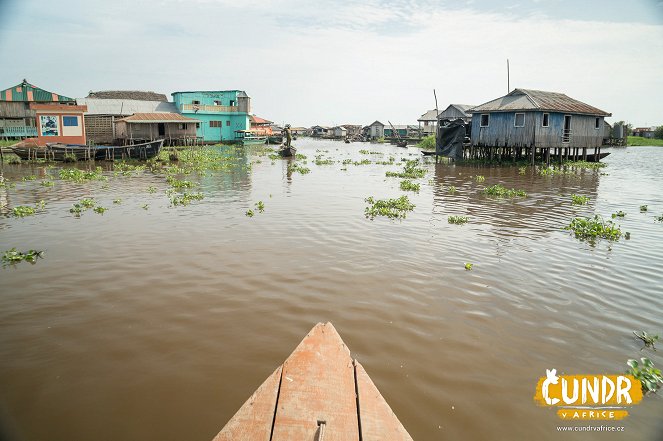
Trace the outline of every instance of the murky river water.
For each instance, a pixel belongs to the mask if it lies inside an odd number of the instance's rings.
[[[29,441],[148,440],[210,440],[265,378],[283,361],[316,322],[331,320],[415,440],[561,439],[556,427],[562,425],[553,410],[539,407],[532,401],[537,379],[552,367],[567,374],[624,372],[627,358],[647,356],[663,367],[663,352],[641,351],[633,329],[663,334],[663,224],[653,218],[663,213],[663,148],[613,149],[602,170],[580,170],[570,175],[542,176],[528,169],[522,175],[517,167],[482,167],[427,163],[419,194],[407,193],[416,208],[403,221],[364,218],[365,197],[399,197],[399,179],[385,177],[385,170],[400,170],[400,158],[418,158],[418,149],[376,145],[299,140],[299,152],[307,155],[310,174],[287,173],[287,162],[247,153],[232,169],[186,178],[200,183],[206,198],[184,207],[170,207],[165,178],[147,171],[133,176],[78,184],[56,180],[51,188],[20,178],[47,172],[43,165],[3,165],[3,176],[16,184],[15,188],[0,188],[0,249],[45,249],[44,258],[34,265],[23,263],[0,270],[0,416],[8,439]],[[631,239],[591,246],[562,230],[575,215],[609,215],[621,209],[628,214],[618,222]],[[625,432],[609,438],[659,441],[663,433],[663,399],[655,394],[644,399],[624,422]],[[527,191],[527,199],[504,200],[485,198],[481,189],[498,182]],[[93,197],[108,210],[103,216],[89,211],[77,220],[68,209],[83,197]],[[48,202],[44,211],[24,219],[7,215],[13,207],[43,200]],[[572,206],[571,193],[590,196],[589,205]],[[605,433],[563,435],[572,439],[605,439]],[[466,225],[448,224],[448,215],[470,216]],[[334,165],[314,165],[315,154],[334,159]],[[371,165],[342,165],[348,159],[372,159]],[[265,213],[244,214],[262,200]],[[378,165],[391,155],[397,159],[395,165]],[[359,149],[384,152],[365,156]],[[474,264],[472,272],[464,269],[466,261]]]

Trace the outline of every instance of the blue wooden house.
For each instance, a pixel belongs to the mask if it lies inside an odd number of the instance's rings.
[[[227,90],[225,91],[185,91],[172,93],[174,103],[179,113],[183,115],[200,121],[197,125],[197,135],[205,142],[213,143],[225,141],[237,141],[237,131],[250,130],[249,114],[250,110],[250,98],[244,91],[236,90]]]
[[[559,93],[525,89],[516,89],[504,96],[467,110],[472,116],[471,136],[472,146],[481,147],[531,148],[556,148],[596,148],[601,146],[604,138],[604,118],[612,114]]]

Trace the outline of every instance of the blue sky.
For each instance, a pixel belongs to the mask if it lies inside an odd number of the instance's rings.
[[[25,78],[36,85],[68,96],[83,97],[91,90],[126,89],[152,90],[168,94],[178,90],[243,89],[252,97],[254,113],[271,120],[299,125],[356,123],[366,125],[377,119],[413,124],[422,113],[434,107],[432,89],[436,88],[440,109],[451,103],[479,104],[506,94],[506,58],[511,60],[511,86],[562,92],[614,114],[612,120],[627,120],[638,126],[663,124],[663,0],[619,1],[496,1],[366,0],[361,2],[339,1],[267,0],[258,3],[223,0],[60,0],[56,3],[34,0],[0,0],[0,88],[10,87]]]

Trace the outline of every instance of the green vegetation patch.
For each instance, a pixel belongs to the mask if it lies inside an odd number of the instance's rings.
[[[83,182],[93,180],[104,180],[107,178],[103,175],[101,167],[96,167],[95,170],[84,171],[76,168],[72,168],[62,169],[59,172],[60,179],[65,180],[76,182]]]
[[[301,174],[304,175],[309,173],[310,169],[296,163],[289,163],[287,167],[287,172],[290,173],[296,172]]]
[[[605,239],[611,241],[618,241],[622,236],[622,232],[619,226],[617,226],[611,221],[604,221],[599,215],[595,215],[593,218],[581,217],[574,218],[568,226],[563,229],[573,231],[576,238],[594,243],[597,239]]]
[[[203,193],[200,192],[194,193],[185,192],[181,194],[176,194],[171,196],[170,201],[173,206],[185,206],[189,205],[193,201],[198,200],[202,200],[204,197]]]
[[[43,251],[35,250],[32,249],[25,252],[18,251],[16,248],[12,248],[12,249],[5,251],[2,257],[3,265],[11,264],[15,264],[22,261],[26,261],[31,263],[35,263],[39,258],[43,258]]]
[[[573,206],[574,205],[585,205],[590,201],[590,197],[580,195],[572,194],[571,197]]]
[[[453,224],[464,224],[468,222],[469,221],[469,217],[465,216],[449,216],[448,219],[448,223]]]
[[[660,369],[656,368],[651,360],[647,358],[641,358],[639,362],[634,359],[629,359],[627,362],[629,369],[625,372],[632,375],[640,381],[643,393],[655,393],[659,388],[661,383],[663,383],[663,377]]]
[[[400,182],[400,189],[404,191],[408,191],[419,192],[420,190],[420,184],[418,183],[413,183],[412,181],[408,180],[404,180]]]
[[[436,146],[436,142],[435,135],[429,135],[425,137],[416,145],[420,148],[426,150],[435,150]]]
[[[523,190],[518,190],[513,188],[509,189],[500,184],[495,184],[484,189],[484,193],[489,196],[497,197],[501,198],[505,198],[526,197],[527,193]]]
[[[387,171],[386,174],[387,177],[397,177],[405,179],[415,179],[422,178],[426,175],[426,170],[422,168],[418,168],[419,162],[418,160],[406,160],[405,163],[404,168],[402,172],[397,172]]]
[[[406,217],[407,213],[415,208],[415,205],[410,202],[407,196],[404,195],[396,199],[381,199],[377,200],[372,197],[364,199],[370,205],[365,208],[365,216],[372,220],[377,216],[384,216],[393,219],[402,219]]]

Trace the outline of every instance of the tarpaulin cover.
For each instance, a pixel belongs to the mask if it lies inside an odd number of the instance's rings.
[[[436,155],[445,156],[458,160],[462,160],[463,156],[463,142],[466,134],[464,124],[460,122],[452,122],[448,125],[439,127],[436,145]]]

